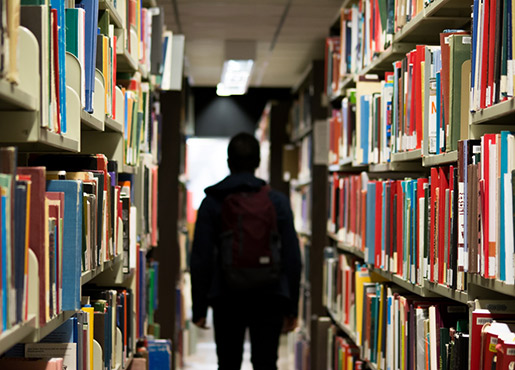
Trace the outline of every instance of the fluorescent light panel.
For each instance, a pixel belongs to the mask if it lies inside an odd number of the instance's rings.
[[[221,96],[238,95],[242,95],[246,93],[254,62],[251,58],[246,60],[225,60],[221,77],[221,81],[217,86],[217,95]]]

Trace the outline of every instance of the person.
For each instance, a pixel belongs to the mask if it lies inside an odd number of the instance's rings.
[[[293,218],[288,197],[271,188],[268,194],[276,214],[278,232],[280,239],[280,251],[281,259],[279,276],[276,282],[265,287],[235,292],[228,288],[224,278],[218,252],[220,245],[222,207],[225,197],[238,192],[258,192],[266,185],[265,181],[253,176],[260,162],[260,147],[256,139],[250,134],[240,133],[232,138],[228,146],[228,164],[231,174],[220,182],[205,189],[206,196],[202,202],[197,215],[190,265],[192,289],[193,323],[200,328],[206,328],[206,316],[209,305],[213,310],[213,322],[219,370],[239,370],[242,362],[245,333],[249,330],[251,346],[251,360],[254,370],[272,370],[277,368],[279,340],[281,332],[293,331],[297,324],[300,278],[302,269],[299,242],[293,224]]]

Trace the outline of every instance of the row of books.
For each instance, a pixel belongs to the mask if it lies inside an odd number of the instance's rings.
[[[455,30],[447,30],[439,34],[441,42],[439,46],[419,45],[407,54],[405,58],[393,64],[393,72],[386,72],[384,80],[380,81],[377,76],[360,76],[355,89],[348,89],[341,108],[333,111],[331,122],[331,140],[330,163],[335,163],[351,157],[357,164],[388,163],[392,153],[422,149],[424,154],[436,154],[456,150],[458,140],[468,137],[468,78],[470,66],[471,36],[467,32]]]
[[[6,366],[10,368],[16,364],[20,366],[29,365],[33,362],[25,359],[62,358],[64,369],[89,370],[94,369],[96,363],[100,361],[104,370],[114,368],[119,364],[124,368],[131,354],[135,354],[134,325],[135,321],[134,308],[134,293],[129,289],[106,290],[99,288],[86,288],[84,293],[89,294],[82,297],[82,307],[58,328],[37,343],[20,343],[11,348],[0,361],[2,368]],[[94,355],[96,342],[101,348],[101,357]],[[116,352],[119,347],[120,353]]]
[[[327,251],[325,263],[325,280],[333,283],[332,287],[328,284],[324,292],[327,306],[340,327],[353,339],[334,339],[334,369],[342,368],[342,358],[351,358],[354,362],[358,358],[375,364],[377,369],[406,369],[429,370],[442,368],[451,370],[467,368],[473,370],[511,369],[515,360],[515,328],[511,322],[515,317],[515,308],[511,302],[476,300],[470,303],[470,308],[436,298],[422,298],[403,291],[394,285],[383,282],[380,277],[370,272],[365,266],[354,262],[353,258],[345,255],[334,255]]]
[[[340,34],[326,38],[326,54],[325,93],[330,97],[340,94],[342,80],[347,76],[358,73],[372,62],[375,57],[391,45],[394,33],[401,29],[414,17],[423,10],[424,1],[418,0],[393,2],[395,1],[378,2],[363,0],[346,8],[342,8],[340,12]]]
[[[27,318],[27,300],[28,248],[33,251],[38,261],[39,273],[39,324],[43,324],[62,311],[78,310],[80,301],[81,273],[94,269],[122,253],[124,273],[136,268],[138,234],[136,229],[137,209],[133,206],[134,200],[131,175],[119,174],[116,162],[110,161],[103,155],[42,155],[29,158],[29,167],[17,167],[15,147],[0,148],[2,205],[1,230],[3,235],[1,252],[2,331]],[[153,199],[145,196],[141,204],[146,211],[140,219],[149,229],[143,229],[143,233],[148,230],[154,242],[157,242],[155,210],[157,191],[152,191]],[[142,175],[150,183],[151,174]],[[145,218],[152,214],[152,222]]]
[[[295,229],[300,232],[305,232],[311,229],[311,211],[312,193],[309,187],[302,187],[297,191],[291,192],[291,202],[292,210],[294,217],[294,221]]]
[[[375,364],[378,369],[412,369],[429,370],[441,368],[450,369],[459,369],[468,367],[469,329],[468,324],[469,312],[467,306],[451,302],[415,296],[394,285],[385,283],[380,277],[370,273],[366,266],[357,264],[353,267],[341,264],[342,258],[326,258],[326,279],[334,279],[335,287],[350,288],[350,293],[336,289],[327,292],[328,307],[331,311],[340,307],[340,311],[353,318],[347,325],[344,320],[339,321],[351,333],[355,333],[355,345],[361,348],[359,359]],[[351,273],[347,273],[350,267]]]
[[[124,10],[119,14],[112,14],[109,9],[99,10],[99,0],[85,0],[75,1],[75,8],[65,8],[65,1],[33,0],[23,0],[19,2],[8,2],[9,6],[6,11],[2,11],[2,22],[8,22],[10,32],[2,32],[2,38],[9,37],[13,42],[6,42],[4,47],[0,47],[0,52],[13,57],[1,59],[11,61],[2,69],[13,73],[6,73],[6,78],[10,81],[16,81],[15,75],[16,53],[7,53],[8,50],[17,50],[17,34],[19,25],[26,27],[35,35],[39,46],[40,96],[40,125],[54,132],[65,134],[67,130],[66,117],[66,52],[74,55],[80,63],[81,76],[76,76],[81,85],[81,91],[76,91],[81,99],[82,109],[93,114],[93,94],[95,90],[95,69],[99,70],[104,78],[105,96],[104,103],[106,116],[123,122],[124,118],[116,116],[117,60],[126,56],[127,50],[133,55],[137,66],[138,60],[149,71],[157,75],[163,73],[162,27],[163,15],[158,8],[146,9],[141,7],[141,2],[133,0],[126,1],[122,0],[116,2],[116,8]],[[122,13],[122,23],[127,25],[139,38],[129,37],[125,28],[115,28],[112,16],[119,18]],[[130,39],[135,39],[132,46]]]
[[[334,174],[330,185],[329,230],[337,234],[340,240],[363,251],[366,262],[396,274],[413,283],[422,285],[425,279],[460,290],[466,290],[466,272],[477,273],[486,278],[495,278],[508,284],[515,284],[513,257],[514,252],[513,185],[513,156],[514,136],[507,131],[500,134],[486,134],[479,140],[460,140],[458,150],[458,165],[432,167],[429,178],[397,180],[369,180],[365,173],[351,176]]]
[[[364,369],[365,363],[359,358],[360,354],[359,348],[350,340],[344,336],[334,333],[336,327],[332,327],[329,329],[329,333],[328,340],[329,338],[328,363],[328,369],[335,370],[360,370]]]
[[[291,126],[291,137],[296,137],[303,132],[312,126],[311,108],[310,107],[311,103],[310,88],[303,88],[299,93],[298,98],[294,100],[291,112],[291,120],[290,118]]]
[[[486,1],[473,1],[472,30],[471,94],[470,99],[470,106],[472,111],[477,111],[491,106],[514,96],[514,83],[513,54],[515,47],[513,39],[513,6],[512,1],[505,1],[490,0]]]

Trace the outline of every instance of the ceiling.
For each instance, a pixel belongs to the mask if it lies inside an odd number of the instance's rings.
[[[216,86],[220,79],[224,57],[225,40],[257,40],[256,60],[250,83],[250,87],[291,87],[300,81],[311,60],[323,58],[325,38],[328,34],[330,26],[336,21],[343,0],[164,0],[159,0],[158,5],[164,8],[166,27],[176,33],[181,33],[185,35],[186,72],[194,86]],[[285,9],[289,9],[276,40],[275,47],[271,48],[272,42],[281,22]]]

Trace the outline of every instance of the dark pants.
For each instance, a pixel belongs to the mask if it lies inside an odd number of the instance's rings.
[[[254,370],[277,370],[279,339],[283,323],[284,302],[281,297],[273,296],[247,296],[239,295],[228,298],[219,298],[213,304],[213,317],[218,360],[219,370],[239,370],[242,362],[244,342],[246,329],[249,329],[251,345],[251,360]]]

